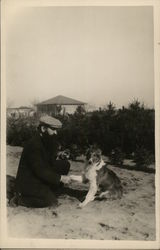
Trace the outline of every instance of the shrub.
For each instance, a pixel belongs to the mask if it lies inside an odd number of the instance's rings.
[[[69,148],[73,153],[73,158],[77,155],[84,152],[89,145],[97,144],[102,151],[104,155],[110,155],[111,162],[115,164],[122,164],[124,156],[124,153],[128,155],[135,152],[135,160],[141,164],[145,164],[144,156],[146,152],[140,153],[143,147],[152,157],[154,154],[154,110],[150,109],[147,109],[137,101],[131,102],[127,108],[123,107],[117,110],[111,102],[103,109],[96,110],[92,112],[86,112],[84,108],[79,106],[76,110],[74,114],[62,115],[58,114],[56,118],[62,121],[63,126],[62,127],[58,134],[58,139],[63,148]],[[7,143],[11,145],[21,146],[24,144],[25,140],[32,136],[36,129],[38,120],[38,117],[22,117],[18,119],[12,118],[7,118]],[[135,151],[137,147],[138,145],[139,149]]]
[[[116,148],[112,150],[109,156],[110,163],[114,165],[122,165],[123,163],[124,157],[125,159],[125,154],[122,152],[120,148]]]
[[[37,119],[32,117],[23,117],[16,119],[11,117],[7,119],[7,144],[15,146],[23,146],[25,142],[29,138],[35,133],[37,125]]]
[[[142,167],[146,167],[151,164],[154,163],[155,159],[153,153],[150,151],[149,151],[143,147],[137,147],[135,152],[133,156],[133,160],[136,164],[138,166]]]
[[[72,144],[72,146],[71,144],[69,148],[70,150],[70,159],[72,160],[76,160],[77,157],[81,155],[82,152],[81,152],[79,148],[76,144]]]

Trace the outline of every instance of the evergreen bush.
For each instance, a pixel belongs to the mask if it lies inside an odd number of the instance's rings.
[[[115,106],[110,102],[106,107],[87,113],[83,107],[78,107],[74,114],[62,115],[58,114],[57,118],[61,120],[63,125],[61,131],[59,129],[58,138],[63,148],[69,148],[71,151],[74,159],[78,155],[84,153],[86,149],[90,145],[96,144],[102,151],[104,155],[110,156],[111,161],[117,164],[122,164],[124,156],[124,154],[131,155],[134,151],[134,159],[136,163],[142,165],[147,164],[147,154],[151,155],[149,162],[153,161],[154,151],[154,110],[145,108],[139,101],[134,101],[127,106],[116,110]],[[38,116],[34,117],[21,117],[18,119],[11,117],[7,118],[7,144],[18,146],[23,146],[25,141],[35,133],[38,122]]]
[[[136,164],[137,166],[142,167],[146,167],[154,163],[155,159],[153,153],[150,151],[149,151],[143,147],[137,147],[135,152],[133,156],[133,160]]]

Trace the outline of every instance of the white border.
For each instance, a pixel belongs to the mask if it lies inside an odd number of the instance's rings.
[[[160,249],[160,168],[160,130],[160,0],[144,0],[146,1],[138,0],[90,0],[28,0],[1,0],[1,27],[2,33],[1,54],[2,52],[1,61],[1,109],[1,182],[1,216],[0,247],[37,248],[73,248],[110,249]],[[156,241],[116,241],[82,240],[56,240],[48,239],[44,240],[40,239],[15,239],[7,237],[6,228],[7,230],[6,209],[6,198],[5,194],[6,190],[6,183],[5,179],[6,173],[6,148],[5,144],[6,130],[6,106],[5,63],[5,29],[4,29],[6,17],[6,4],[13,6],[23,7],[40,6],[42,7],[47,6],[154,6],[154,54],[155,98],[155,123],[156,145]]]
[[[156,168],[155,182],[156,186],[156,236],[158,240],[159,238],[159,249],[160,247],[160,1],[157,3],[159,4],[154,6],[154,71],[155,91],[155,140],[156,138],[155,142]]]

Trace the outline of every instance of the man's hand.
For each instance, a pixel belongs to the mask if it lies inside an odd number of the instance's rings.
[[[74,181],[82,183],[82,176],[80,175],[70,175],[71,180]]]
[[[67,149],[63,151],[59,151],[57,155],[57,160],[69,160],[70,156],[70,150]]]
[[[65,184],[67,184],[71,183],[71,179],[70,176],[68,176],[62,175],[61,178],[61,180],[59,180]]]

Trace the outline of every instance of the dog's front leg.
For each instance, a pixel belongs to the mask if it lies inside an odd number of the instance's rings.
[[[96,196],[97,190],[98,190],[97,185],[94,185],[90,187],[89,191],[86,196],[85,200],[81,203],[79,205],[80,209],[81,208],[87,205],[87,204],[95,199],[95,194]]]

